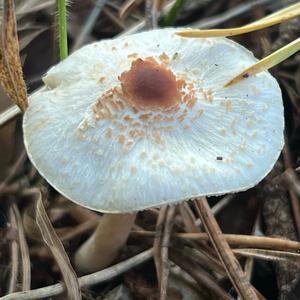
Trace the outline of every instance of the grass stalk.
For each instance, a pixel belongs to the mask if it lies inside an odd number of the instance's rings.
[[[66,7],[66,0],[57,0],[58,16],[58,25],[59,31],[58,29],[59,39],[59,46],[60,60],[61,60],[65,59],[68,55],[68,50],[67,31],[67,26]]]

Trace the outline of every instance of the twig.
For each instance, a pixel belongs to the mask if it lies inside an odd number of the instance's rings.
[[[161,281],[162,260],[160,253],[162,237],[163,229],[163,225],[166,217],[167,211],[167,206],[163,206],[160,210],[156,225],[156,229],[155,233],[153,246],[154,252],[154,260],[159,284]]]
[[[73,51],[79,48],[83,45],[84,45],[92,30],[96,22],[106,3],[106,0],[97,0],[93,9],[88,17],[77,38],[72,49],[72,51]]]
[[[299,16],[298,18],[292,19],[284,23],[280,24],[278,37],[276,39],[272,44],[272,49],[273,51],[279,49],[279,48],[295,39],[299,36],[300,20]],[[285,2],[280,1],[281,6],[288,4],[296,3],[297,1],[298,0],[295,0],[291,1],[283,1]]]
[[[194,278],[184,270],[177,265],[172,263],[170,273],[171,271],[171,275],[178,277],[180,280],[184,282],[198,293],[199,297],[199,299],[205,299],[205,297],[207,293],[208,292],[202,289],[201,289]]]
[[[142,31],[144,29],[147,27],[147,24],[145,20],[137,22],[135,25],[134,25],[128,29],[127,29],[120,34],[120,36],[123,36],[131,34]],[[172,0],[167,4],[162,7],[162,15],[163,15],[169,11],[175,2],[175,0]]]
[[[248,247],[268,249],[274,250],[300,252],[300,243],[295,241],[284,239],[271,237],[257,236],[246,235],[230,234],[223,234],[223,236],[227,242],[232,246],[244,247]],[[173,233],[171,237],[176,237],[186,239],[200,241],[209,241],[210,239],[207,233],[201,233]],[[155,233],[154,231],[132,231],[131,234],[136,234],[143,235],[149,237],[154,237]]]
[[[244,271],[249,282],[251,282],[252,275],[253,273],[254,261],[253,257],[247,257],[247,258],[244,265]],[[257,212],[256,216],[252,229],[252,235],[254,235],[255,236],[257,231],[260,229],[261,212],[260,208]],[[242,300],[239,296],[238,300]],[[233,251],[234,253],[234,250]]]
[[[26,161],[27,155],[25,151],[23,151],[20,155],[18,159],[11,168],[9,174],[8,174],[3,182],[0,182],[0,193],[4,187],[12,180],[20,168],[24,163]]]
[[[129,13],[132,8],[138,5],[143,1],[141,0],[128,0],[121,4],[121,5],[119,9],[119,13],[118,14],[121,19],[124,19],[127,14]]]
[[[81,299],[81,292],[79,286],[78,279],[74,270],[71,264],[68,256],[49,219],[43,204],[42,196],[40,192],[38,198],[36,202],[36,222],[40,230],[43,240],[51,252],[60,270],[66,287],[68,299],[73,300],[77,300]]]
[[[18,207],[14,202],[12,206],[16,219],[18,233],[19,247],[21,255],[21,264],[22,268],[21,272],[22,280],[22,291],[25,291],[30,290],[31,282],[31,271],[30,260],[29,251],[26,239],[22,220]]]
[[[9,276],[8,293],[12,293],[12,292],[16,291],[18,273],[19,257],[18,252],[19,254],[19,246],[16,240],[12,239],[10,246],[10,272]],[[9,216],[10,228],[13,230],[17,230],[17,224],[16,217],[14,211],[12,207],[10,207],[9,212]]]
[[[283,187],[284,189],[287,188],[292,191],[299,197],[300,197],[300,182],[297,176],[295,171],[292,168],[288,167],[284,172],[275,177],[272,181],[275,185],[279,185]]]
[[[153,249],[151,248],[133,257],[101,271],[86,275],[79,278],[79,285],[81,288],[90,286],[104,282],[116,277],[121,274],[145,262],[150,259],[153,255]],[[60,294],[64,292],[64,288],[63,284],[59,283],[57,284],[29,291],[23,292],[14,293],[0,298],[0,300],[31,300],[44,298],[48,297],[52,297]]]
[[[156,28],[157,26],[157,18],[155,14],[154,16],[153,4],[153,0],[146,0],[145,3],[145,23],[147,28],[152,29]]]
[[[285,251],[279,251],[260,249],[246,249],[241,248],[237,249],[232,250],[235,254],[251,258],[258,258],[271,261],[289,260],[296,263],[299,263],[300,259],[300,254],[298,253],[289,252]]]
[[[273,236],[287,238],[291,240],[297,240],[297,235],[293,218],[290,200],[288,195],[285,190],[279,189],[276,185],[275,187],[272,180],[264,183],[262,190],[261,198],[263,199],[263,207],[262,211],[265,225],[265,234]],[[272,264],[276,273],[276,277],[279,299],[291,299],[293,298],[298,299],[297,294],[297,286],[299,282],[299,274],[300,270],[299,266],[299,262],[283,261],[277,261]],[[277,173],[279,171],[273,171]]]
[[[16,105],[14,105],[4,111],[0,113],[0,127],[4,125],[11,120],[17,116],[21,113],[21,109]]]
[[[211,210],[212,211],[214,215],[216,215],[222,211],[225,207],[235,199],[235,194],[229,194],[225,196],[212,207]]]
[[[211,211],[206,198],[195,199],[196,206],[198,210],[199,215],[208,234],[213,245],[220,259],[223,264],[230,279],[232,283],[241,298],[245,300],[250,300],[259,299],[256,294],[246,277],[227,242],[226,241]]]
[[[191,255],[195,255],[195,256],[199,262],[203,262],[202,266],[203,265],[205,266],[209,265],[209,268],[218,273],[222,274],[225,272],[223,266],[216,255],[215,251],[207,244],[205,240],[181,239],[181,243],[185,246],[184,251],[188,252],[189,251],[194,251],[198,253],[192,253],[194,254],[189,253],[187,256]],[[173,238],[177,237],[177,233],[173,234]]]
[[[66,233],[60,235],[60,238],[63,243],[65,243],[73,239],[79,235],[81,235],[81,234],[96,228],[99,222],[99,221],[95,219],[91,219],[93,220],[86,221],[78,225],[71,229]]]
[[[169,242],[173,225],[174,218],[175,212],[175,206],[170,206],[167,211],[164,229],[161,245],[161,261],[162,265],[160,283],[160,300],[165,300],[167,295],[167,288],[169,272],[169,263],[168,258]]]
[[[15,181],[4,186],[0,190],[0,197],[5,194],[7,195],[16,194],[23,190],[29,186],[29,181],[27,176],[25,176]]]
[[[206,252],[201,252],[198,248],[194,247],[185,246],[183,250],[182,249],[182,253],[189,257],[193,257],[194,260],[206,269],[211,270],[212,272],[220,274],[222,276],[227,276],[227,275],[222,265],[219,260],[215,259],[210,256],[208,256]]]
[[[235,195],[233,194],[229,194],[225,196],[214,205],[211,209],[211,210],[215,216],[221,212],[227,205],[235,199]],[[197,219],[199,220],[196,220],[196,225],[199,226],[201,225],[201,219]]]
[[[170,253],[170,259],[177,265],[185,271],[191,276],[192,276],[197,283],[201,286],[205,286],[206,287],[216,295],[222,299],[227,300],[233,300],[234,298],[232,297],[217,284],[216,283],[208,274],[198,268],[196,268],[195,262],[192,261],[192,260],[185,256],[180,255],[179,251],[175,249],[172,249]]]
[[[122,32],[125,28],[124,21],[118,18],[115,13],[113,13],[111,8],[109,7],[104,7],[103,9],[103,13],[107,18],[111,20],[112,24],[113,22]]]
[[[52,8],[53,5],[54,7],[54,1],[52,0],[44,0],[42,1],[27,1],[17,2],[18,4],[18,8],[16,12],[16,15],[18,20],[22,18],[25,14],[26,15],[34,13]]]
[[[249,281],[251,281],[251,279],[253,271],[254,262],[253,258],[248,258],[245,263],[244,269],[245,271],[245,273]],[[254,223],[252,229],[252,233],[255,237],[257,231],[260,229],[261,209],[258,209]]]
[[[240,15],[249,11],[254,7],[258,5],[267,4],[268,2],[272,3],[274,1],[272,0],[255,0],[253,1],[239,4],[230,9],[226,10],[224,13],[195,22],[189,25],[189,26],[193,27],[202,28],[211,28],[217,25],[219,25],[236,17],[240,16]]]
[[[146,27],[151,28],[149,29],[154,29],[158,27],[158,18],[162,7],[165,1],[166,0],[146,0],[145,9],[145,13]]]
[[[196,225],[196,219],[191,209],[188,204],[189,203],[184,202],[179,205],[179,210],[182,217],[182,221],[184,225],[184,228],[186,232],[199,232],[199,228]]]
[[[300,204],[297,196],[295,192],[290,188],[288,189],[289,193],[294,220],[298,238],[300,237]],[[283,154],[283,159],[286,170],[287,169],[292,167],[288,138],[287,139],[287,134],[285,134],[285,145],[282,152]]]
[[[82,223],[88,221],[95,220],[99,221],[101,218],[101,216],[95,212],[84,207],[77,205],[70,205],[70,208],[68,212],[78,223]],[[65,198],[63,198],[63,204],[64,206],[71,203],[70,202],[70,201]]]

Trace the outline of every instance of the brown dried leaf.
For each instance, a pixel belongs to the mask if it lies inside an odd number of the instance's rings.
[[[78,279],[75,272],[72,267],[69,259],[62,244],[57,235],[48,217],[43,205],[42,196],[39,191],[39,197],[36,204],[36,222],[41,232],[43,239],[45,243],[49,248],[53,255],[61,271],[66,288],[67,292],[68,299],[75,300],[81,299],[81,292],[79,286]]]
[[[0,83],[3,87],[4,90],[14,103],[15,103],[24,111],[28,105],[27,95],[25,81],[24,83],[19,51],[19,47],[17,34],[15,13],[14,8],[14,4],[13,0],[4,0],[3,14],[1,30],[0,51]]]

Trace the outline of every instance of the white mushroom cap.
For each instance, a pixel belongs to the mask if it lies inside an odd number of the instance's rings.
[[[224,84],[240,72],[257,61],[253,54],[238,44],[226,38],[212,38],[190,39],[177,36],[174,29],[161,29],[91,44],[82,48],[48,71],[44,79],[45,87],[31,96],[29,106],[24,117],[24,131],[25,143],[30,159],[42,175],[61,193],[76,203],[98,211],[114,213],[135,211],[177,202],[199,196],[217,195],[245,190],[255,185],[270,171],[278,157],[283,146],[283,130],[284,126],[282,97],[277,81],[266,71],[224,89]]]

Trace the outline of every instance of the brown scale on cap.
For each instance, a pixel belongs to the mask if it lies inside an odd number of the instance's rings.
[[[179,104],[181,97],[180,88],[181,86],[172,72],[163,66],[159,64],[152,58],[145,59],[137,59],[132,62],[131,68],[129,71],[123,72],[119,78],[124,96],[133,106],[140,107],[162,108],[173,107]]]

